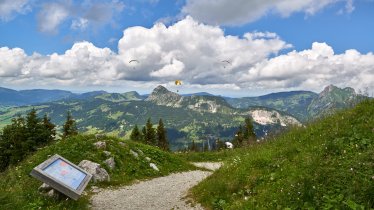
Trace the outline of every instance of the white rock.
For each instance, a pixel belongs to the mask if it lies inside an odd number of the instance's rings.
[[[110,158],[109,158],[103,162],[109,167],[112,171],[115,167],[115,162],[113,157],[112,157]]]
[[[99,142],[94,143],[94,146],[98,149],[105,149],[106,147],[106,142],[101,141],[97,141]]]
[[[150,167],[157,171],[159,171],[158,167],[153,163],[148,164],[150,165]]]
[[[111,152],[107,151],[103,151],[104,154],[108,157],[112,156],[111,155]]]
[[[83,160],[77,165],[82,168],[86,171],[92,175],[92,178],[94,182],[109,181],[110,181],[110,177],[108,173],[105,169],[101,168],[100,164],[87,160]]]
[[[39,192],[47,192],[51,190],[52,189],[54,189],[52,187],[45,183],[43,183],[38,189]]]
[[[149,162],[151,161],[151,158],[147,157],[144,158]]]
[[[139,158],[139,154],[136,152],[130,149],[130,154],[132,154],[137,160]]]

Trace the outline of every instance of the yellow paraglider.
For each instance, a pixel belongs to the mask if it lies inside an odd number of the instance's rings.
[[[182,81],[180,80],[175,80],[175,84],[176,86],[181,85],[182,85]],[[177,91],[178,92],[179,92],[178,88]]]

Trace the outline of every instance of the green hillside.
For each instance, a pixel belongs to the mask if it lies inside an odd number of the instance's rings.
[[[256,145],[244,150],[238,150],[236,155],[226,161],[225,166],[193,189],[193,196],[205,206],[211,209],[370,209],[374,207],[374,100],[362,102],[353,109],[341,111],[332,116],[315,122],[304,128],[298,128],[265,143]]]
[[[66,199],[59,200],[44,197],[38,192],[38,188],[42,183],[29,175],[32,169],[52,155],[58,154],[66,158],[76,164],[85,159],[99,163],[107,170],[110,175],[110,182],[99,183],[100,187],[128,184],[134,181],[153,177],[164,176],[172,172],[189,170],[195,168],[183,160],[171,153],[167,153],[153,147],[119,139],[106,137],[99,140],[106,142],[106,151],[110,151],[115,160],[116,168],[113,170],[108,169],[102,162],[108,158],[104,153],[104,150],[95,148],[93,143],[97,141],[94,136],[77,136],[68,139],[55,142],[48,146],[39,150],[16,166],[12,166],[4,172],[0,173],[0,209],[87,209],[90,193],[82,197],[77,201]],[[150,167],[146,157],[150,158],[152,163],[155,163],[160,171],[156,171]],[[130,150],[137,152],[140,156],[136,159],[130,152]],[[85,191],[89,192],[92,185],[91,181]]]
[[[147,100],[140,100],[139,95],[135,92],[131,92],[124,94],[106,94],[81,100],[75,99],[64,100],[55,102],[46,103],[35,106],[39,116],[46,114],[51,118],[53,123],[57,125],[61,128],[66,119],[66,114],[68,110],[72,113],[80,132],[89,134],[96,133],[107,133],[116,136],[128,136],[129,132],[133,129],[135,125],[143,126],[148,118],[152,118],[152,122],[155,123],[161,118],[163,119],[165,126],[168,130],[168,135],[172,151],[186,147],[194,140],[197,143],[201,143],[209,137],[215,140],[218,138],[225,140],[231,140],[239,125],[244,122],[244,119],[250,115],[252,110],[263,110],[269,113],[269,117],[272,122],[265,124],[255,123],[255,130],[258,137],[262,137],[267,133],[278,131],[283,129],[288,126],[298,123],[297,120],[285,113],[268,108],[260,107],[253,107],[246,109],[236,109],[231,107],[223,98],[214,96],[187,96],[183,97],[175,93],[170,92],[165,88],[159,85]],[[11,122],[10,120],[20,114],[24,114],[32,108],[31,106],[9,108],[0,113],[0,129]]]

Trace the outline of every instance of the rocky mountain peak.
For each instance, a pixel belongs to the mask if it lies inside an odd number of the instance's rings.
[[[146,100],[146,101],[150,101],[155,103],[158,105],[174,106],[174,105],[183,97],[178,94],[170,91],[168,89],[161,85],[158,85],[148,97]]]

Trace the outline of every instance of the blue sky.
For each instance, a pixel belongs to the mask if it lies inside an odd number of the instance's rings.
[[[35,0],[5,0],[0,3],[0,42],[4,55],[0,62],[0,85],[15,88],[48,88],[55,87],[79,91],[98,89],[121,92],[136,89],[147,92],[155,85],[160,84],[172,87],[170,80],[185,79],[185,91],[206,91],[226,95],[245,96],[277,91],[300,89],[320,91],[321,87],[332,83],[342,86],[352,86],[357,89],[369,88],[374,90],[372,54],[374,50],[374,0],[330,0],[280,1],[238,0],[236,4],[226,0],[179,0],[175,1],[163,0],[145,0],[131,1],[111,0],[57,1]],[[152,30],[158,21],[175,30],[165,30],[160,38],[176,42],[178,38],[171,38],[172,33],[185,30],[186,25],[200,24],[202,32],[196,32],[197,40],[190,39],[187,35],[180,38],[180,42],[190,42],[197,47],[202,54],[196,58],[199,64],[190,64],[188,58],[197,52],[179,52],[186,47],[175,44],[158,44],[161,40],[154,39],[152,45],[147,34],[137,35],[138,25],[146,29],[143,33],[160,35],[156,30]],[[80,52],[78,48],[86,49],[89,55],[99,51],[109,57],[102,58],[107,64],[93,64],[92,68],[80,73],[80,63],[68,69],[56,67],[62,64],[53,62],[72,62],[65,52],[68,50]],[[135,67],[129,66],[128,62],[118,63],[119,60],[134,58],[148,53],[145,42],[153,46],[155,42],[161,50],[156,50],[160,55],[153,61],[159,64],[153,66],[145,62]],[[215,39],[207,52],[216,51],[217,58],[210,58],[205,52],[203,39]],[[213,59],[230,59],[233,64],[226,68],[212,63]],[[224,55],[212,48],[224,38],[226,42],[220,47],[227,50]],[[84,82],[74,80],[78,75],[88,75],[92,78]],[[243,48],[248,51],[248,59],[234,56],[241,54]],[[328,60],[316,60],[314,52],[321,53],[320,57],[328,57]],[[306,81],[301,75],[315,76],[315,80]],[[105,76],[96,69],[112,69]],[[208,72],[212,71],[222,72],[222,78]],[[227,39],[232,36],[236,37],[235,44]],[[252,40],[247,40],[245,33],[251,33]],[[353,55],[357,64],[348,63]],[[306,53],[310,60],[300,60]],[[161,61],[166,55],[171,56],[168,61]],[[223,35],[215,35],[216,30],[222,31]],[[271,66],[285,66],[282,70]],[[262,53],[250,54],[250,50]],[[123,34],[125,30],[129,32],[127,37]],[[15,52],[19,47],[23,52]],[[323,73],[318,68],[327,69]],[[55,53],[58,59],[50,56]],[[125,45],[118,44],[121,39]],[[206,35],[201,33],[210,30]],[[138,42],[130,42],[134,38]],[[93,62],[87,60],[86,65]],[[353,52],[347,53],[352,48]]]

